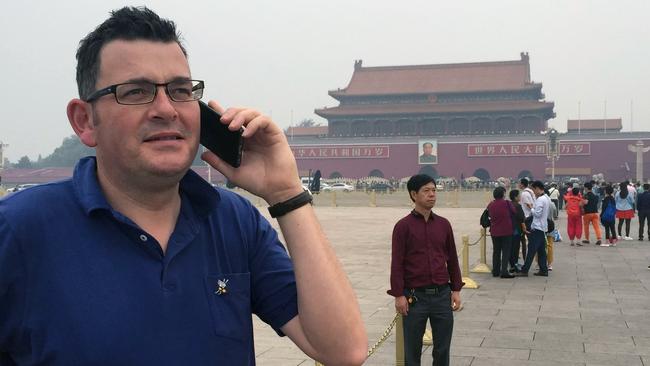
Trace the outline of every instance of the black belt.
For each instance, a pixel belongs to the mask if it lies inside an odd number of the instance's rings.
[[[417,291],[435,290],[439,291],[448,288],[449,288],[449,283],[445,283],[447,284],[439,284],[441,285],[434,284],[426,286],[421,287],[417,287],[412,290]]]

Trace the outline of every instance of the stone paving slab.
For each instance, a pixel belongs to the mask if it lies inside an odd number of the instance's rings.
[[[489,274],[468,274],[481,285],[477,290],[465,289],[461,292],[465,309],[455,313],[455,320],[451,364],[476,366],[619,365],[650,365],[650,272],[646,269],[650,262],[650,241],[621,241],[617,247],[598,247],[592,244],[581,247],[570,247],[566,241],[566,219],[562,211],[557,224],[566,242],[555,244],[555,261],[549,278],[534,277],[509,279],[494,278]],[[409,212],[408,202],[402,201],[399,207],[329,207],[328,201],[322,199],[315,207],[325,232],[330,239],[356,291],[371,345],[380,337],[394,316],[393,298],[387,295],[389,277],[391,232],[395,222]],[[289,339],[277,337],[273,330],[255,318],[256,361],[260,365],[315,365]],[[463,234],[468,234],[472,242],[478,238],[479,228],[477,223],[482,209],[442,207],[434,211],[452,221],[457,246],[460,253]],[[382,346],[367,360],[366,365],[395,365],[395,337],[393,332]],[[479,257],[478,245],[470,248],[470,268],[476,263]],[[431,364],[431,347],[426,345],[423,349],[423,365]],[[638,232],[637,221],[633,219],[631,234]],[[491,259],[491,243],[488,238],[487,259]]]

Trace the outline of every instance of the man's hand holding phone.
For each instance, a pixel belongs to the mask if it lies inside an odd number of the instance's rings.
[[[201,158],[226,176],[234,184],[266,200],[269,205],[285,201],[303,191],[298,178],[296,162],[284,133],[270,118],[253,109],[241,108],[230,108],[225,110],[213,100],[208,106],[221,115],[220,122],[227,126],[229,131],[237,131],[244,127],[242,134],[243,146],[241,164],[237,169],[210,151],[204,153]]]

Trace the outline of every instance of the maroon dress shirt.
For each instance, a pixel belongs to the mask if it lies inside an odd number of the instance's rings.
[[[410,214],[398,221],[394,228],[392,238],[392,255],[390,280],[391,288],[387,293],[395,297],[403,296],[406,289],[451,283],[451,291],[460,291],[463,285],[452,228],[448,220],[431,212],[427,222],[419,212],[413,210]]]

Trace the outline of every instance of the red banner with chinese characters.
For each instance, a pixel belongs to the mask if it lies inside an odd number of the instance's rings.
[[[389,158],[390,147],[386,145],[348,145],[344,146],[291,146],[292,151],[296,159],[331,159],[354,158],[381,159]]]
[[[467,157],[486,157],[497,156],[501,157],[516,156],[546,156],[546,151],[547,145],[543,142],[538,143],[505,143],[483,144],[468,144],[467,149]],[[560,142],[558,150],[558,155],[591,155],[590,150],[590,142]]]

